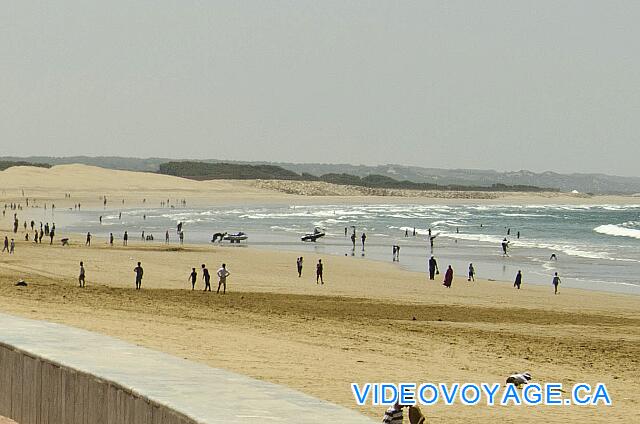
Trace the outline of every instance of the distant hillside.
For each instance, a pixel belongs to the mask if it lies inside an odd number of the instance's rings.
[[[387,176],[373,174],[362,177],[344,173],[340,174],[332,173],[322,175],[318,177],[307,173],[299,174],[274,165],[257,165],[176,161],[160,164],[159,173],[199,180],[224,179],[250,179],[275,180],[322,181],[335,184],[357,186],[371,188],[420,190],[490,191],[524,191],[528,192],[557,191],[557,189],[543,188],[521,185],[513,186],[501,184],[495,184],[488,186],[441,185],[426,183],[418,183],[406,180],[400,181]]]
[[[23,161],[0,161],[0,171],[2,171],[15,166],[35,166],[40,167],[49,168],[52,167],[48,164],[44,163],[34,163]]]
[[[301,179],[301,175],[277,166],[269,165],[248,165],[224,163],[183,162],[172,162],[164,163],[159,165],[159,173],[164,174],[200,180],[223,179],[272,179],[295,180]]]
[[[318,177],[328,174],[347,174],[360,177],[371,175],[377,175],[389,177],[399,181],[442,185],[484,187],[500,184],[516,186],[548,187],[567,192],[577,190],[583,193],[594,193],[599,194],[610,193],[631,194],[640,193],[640,177],[623,177],[600,174],[563,174],[552,172],[535,173],[530,171],[502,172],[491,170],[425,168],[416,166],[392,165],[368,166],[361,165],[308,163],[304,164],[284,163],[225,161],[211,159],[200,161],[208,163],[219,163],[261,165],[273,165],[298,174],[307,174]],[[177,160],[164,158],[149,158],[145,159],[114,157],[94,157],[78,156],[74,157],[58,158],[53,157],[1,158],[8,161],[22,161],[55,165],[62,164],[78,163],[114,169],[137,171],[158,172],[161,164]]]

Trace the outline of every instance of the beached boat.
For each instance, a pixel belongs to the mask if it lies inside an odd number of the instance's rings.
[[[232,243],[239,243],[239,242],[247,239],[248,235],[243,232],[236,232],[238,233],[227,234],[223,239],[231,242]]]
[[[318,239],[323,237],[327,234],[323,231],[320,231],[320,230],[316,228],[313,233],[308,233],[301,237],[302,242],[303,241],[309,241],[314,242],[318,240]]]

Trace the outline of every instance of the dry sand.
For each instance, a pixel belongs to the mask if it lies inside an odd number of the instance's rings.
[[[92,248],[51,246],[19,242],[15,256],[0,255],[0,311],[89,329],[182,357],[286,385],[380,418],[384,407],[356,407],[349,386],[350,382],[502,382],[511,371],[531,371],[536,382],[561,382],[567,387],[577,382],[606,383],[613,399],[613,407],[534,407],[438,406],[424,409],[430,423],[487,422],[616,422],[640,422],[640,313],[640,297],[562,289],[558,296],[552,295],[552,287],[526,286],[518,292],[507,283],[455,279],[452,290],[443,289],[440,281],[430,282],[422,274],[405,271],[393,264],[348,257],[324,257],[326,285],[317,286],[313,272],[318,256],[305,254],[304,278],[297,278],[295,263],[296,254],[227,246],[187,246],[181,248],[131,243],[129,247],[108,248],[105,241],[95,239]],[[39,191],[62,205],[64,192],[81,192],[98,202],[98,192],[112,198],[139,199],[141,193],[124,179],[149,178],[140,190],[161,199],[167,189],[178,198],[206,200],[210,196],[232,202],[247,199],[299,199],[234,182],[196,182],[146,174],[111,172],[115,181],[105,180],[102,170],[71,166],[72,172],[99,173],[99,177],[59,175]],[[187,278],[191,268],[205,262],[213,273],[223,261],[230,267],[229,292],[226,296],[191,291]],[[142,291],[133,290],[133,268],[139,259],[146,271]],[[77,289],[78,261],[86,261],[87,289]],[[38,183],[24,177],[23,186],[35,192]],[[7,191],[20,189],[20,185],[9,186],[2,172],[0,179]],[[25,289],[13,286],[22,277],[30,284]],[[0,230],[8,229],[10,217],[0,221]]]

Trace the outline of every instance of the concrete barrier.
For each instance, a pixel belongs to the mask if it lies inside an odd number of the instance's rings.
[[[316,399],[291,389],[178,358],[159,352],[132,345],[110,337],[57,324],[31,320],[0,314],[0,414],[23,424],[170,424],[256,423],[261,422],[308,424],[335,422],[346,424],[364,424],[372,421],[351,410]]]

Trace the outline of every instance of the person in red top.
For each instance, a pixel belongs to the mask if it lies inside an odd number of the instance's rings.
[[[453,270],[450,264],[445,274],[443,285],[448,288],[450,288],[453,280]]]

